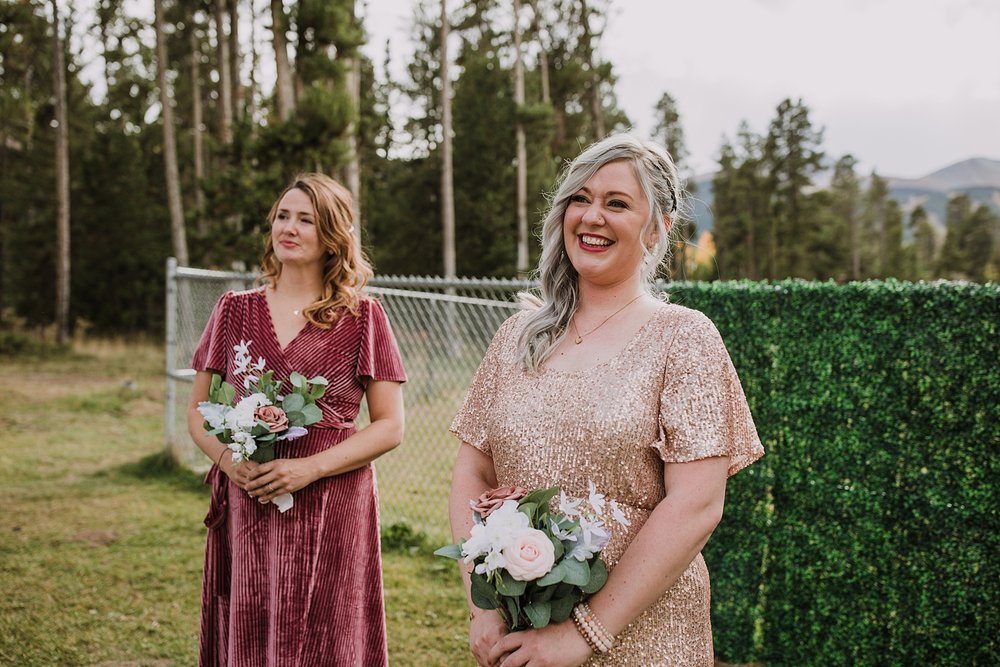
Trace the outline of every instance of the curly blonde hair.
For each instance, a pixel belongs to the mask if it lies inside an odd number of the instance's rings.
[[[356,317],[363,287],[374,273],[354,234],[354,218],[351,194],[345,187],[331,177],[318,173],[304,173],[296,176],[277,198],[268,215],[268,226],[273,225],[281,200],[290,190],[297,189],[308,195],[316,214],[315,223],[318,241],[326,250],[323,264],[322,295],[303,310],[303,316],[319,328],[329,328],[338,318],[343,308]],[[275,254],[270,232],[265,239],[259,282],[276,286],[280,278],[282,266]]]

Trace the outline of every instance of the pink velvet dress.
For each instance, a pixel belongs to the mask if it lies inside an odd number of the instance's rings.
[[[203,586],[199,650],[201,666],[231,665],[240,667],[373,666],[388,664],[380,555],[378,501],[372,464],[350,472],[319,480],[294,493],[294,506],[282,515],[273,504],[261,505],[213,466],[205,481],[212,486]],[[376,300],[361,300],[358,316],[343,314],[329,330],[309,324],[283,349],[279,346],[262,289],[226,293],[217,303],[192,360],[192,368],[223,373],[232,384],[234,346],[247,340],[253,360],[263,357],[277,379],[286,379],[295,370],[308,377],[322,375],[331,383],[318,403],[324,417],[301,439],[276,444],[278,458],[305,457],[337,445],[355,432],[354,422],[368,382],[373,379],[403,382],[406,378],[398,349],[384,310]]]

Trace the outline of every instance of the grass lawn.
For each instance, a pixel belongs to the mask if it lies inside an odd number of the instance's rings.
[[[8,386],[4,420],[5,434],[0,441],[0,537],[0,664],[25,665],[179,666],[196,664],[200,585],[205,529],[202,523],[208,500],[206,489],[193,474],[172,468],[163,455],[163,348],[152,344],[94,343],[78,345],[74,352],[23,359],[0,358],[0,368]],[[384,558],[390,661],[393,665],[472,665],[466,647],[465,605],[453,563],[429,555],[434,545],[394,539]]]

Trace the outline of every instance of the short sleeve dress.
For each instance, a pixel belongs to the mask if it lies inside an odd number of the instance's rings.
[[[353,471],[317,481],[294,493],[294,507],[281,514],[274,505],[261,505],[213,466],[206,480],[212,487],[203,587],[199,651],[201,666],[280,667],[386,665],[387,655],[379,541],[378,501],[372,464]],[[284,350],[279,346],[262,288],[225,294],[217,303],[193,357],[192,369],[219,372],[241,392],[241,378],[233,376],[234,347],[245,340],[255,361],[261,356],[277,379],[286,380],[293,370],[309,377],[322,375],[331,383],[318,403],[324,416],[303,438],[275,445],[277,458],[306,457],[341,443],[356,431],[354,424],[364,392],[371,380],[405,381],[406,376],[387,316],[378,301],[362,299],[357,317],[346,312],[327,330],[308,323]]]
[[[764,455],[739,379],[714,323],[700,312],[672,304],[659,307],[620,353],[603,363],[581,371],[568,372],[544,368],[534,375],[523,370],[516,348],[527,313],[518,313],[505,322],[494,338],[451,427],[453,433],[492,458],[499,486],[517,485],[528,489],[558,485],[569,495],[586,497],[589,480],[610,500],[617,500],[631,523],[627,528],[608,520],[613,536],[601,555],[611,570],[664,495],[664,462],[688,462],[714,456],[729,456],[730,476]],[[683,667],[712,667],[714,661],[710,613],[710,582],[705,563],[700,553],[671,588],[626,628],[608,653],[592,657],[587,665],[665,665]]]

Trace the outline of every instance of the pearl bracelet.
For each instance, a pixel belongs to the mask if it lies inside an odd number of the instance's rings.
[[[578,630],[590,647],[596,653],[606,653],[613,645],[615,638],[607,630],[586,603],[581,602],[573,608],[572,616]]]

